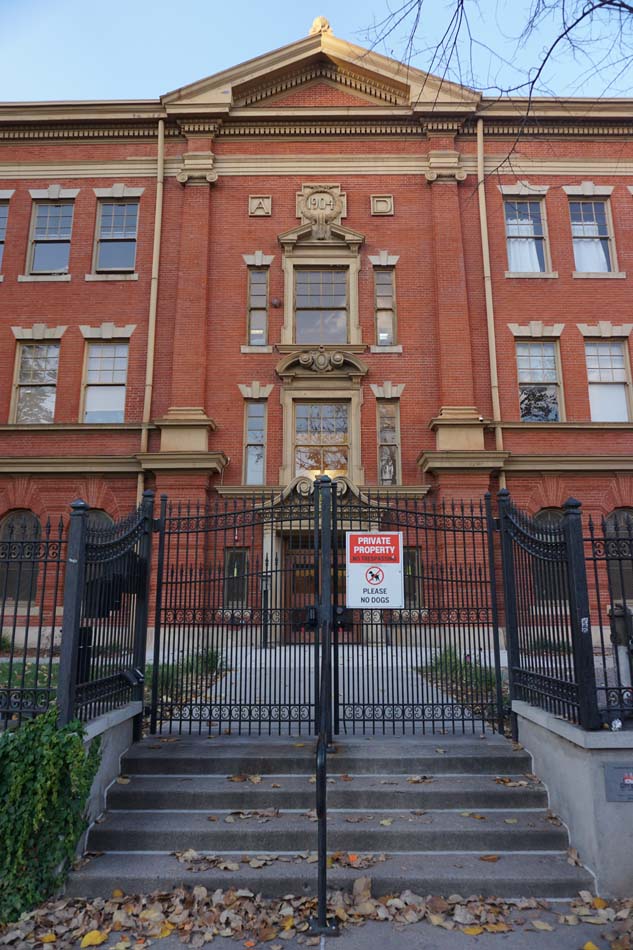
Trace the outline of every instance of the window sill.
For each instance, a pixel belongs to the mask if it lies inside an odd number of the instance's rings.
[[[633,428],[633,422],[593,422],[589,421],[581,422],[522,422],[505,422],[500,424],[501,429],[530,429],[534,428],[543,429],[601,429],[605,428],[612,429],[629,429]]]
[[[512,272],[506,271],[504,275],[507,278],[534,279],[555,279],[559,277],[558,272]]]
[[[18,282],[71,282],[71,274],[30,274],[28,275],[20,275],[16,278]]]
[[[92,429],[100,431],[104,429],[138,431],[144,429],[153,430],[157,427],[151,423],[146,424],[129,422],[121,423],[43,423],[12,423],[0,424],[0,432],[8,431],[12,432],[17,431],[31,432],[36,431],[80,431],[84,432],[89,429]]]
[[[389,354],[398,353],[402,353],[403,349],[402,345],[370,345],[370,352],[373,353]]]
[[[91,273],[84,276],[84,281],[95,282],[122,281],[137,281],[139,277],[138,273]]]
[[[240,353],[273,353],[273,346],[271,345],[262,346],[250,345],[240,345]]]
[[[575,279],[625,279],[627,276],[626,272],[573,272],[571,276]]]

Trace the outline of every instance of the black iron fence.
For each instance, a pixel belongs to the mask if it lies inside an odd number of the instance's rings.
[[[359,492],[343,479],[332,489],[327,578],[324,573],[322,489],[303,482],[282,494],[218,500],[207,506],[163,505],[160,520],[153,522],[153,494],[146,493],[141,508],[114,525],[96,521],[84,503],[74,503],[69,528],[14,511],[0,526],[0,730],[13,727],[46,708],[57,695],[62,722],[76,714],[86,720],[143,696],[153,530],[160,526],[156,588],[151,604],[155,625],[151,728],[175,731],[318,732],[322,725],[319,704],[324,629],[318,613],[327,579],[332,620],[328,659],[331,681],[330,729],[337,733],[477,730],[500,724],[511,698],[523,699],[590,730],[617,721],[633,726],[633,516],[625,508],[601,520],[582,520],[579,502],[569,500],[562,511],[531,517],[514,507],[507,492],[500,492],[498,522],[493,518],[490,497],[477,504],[435,504],[427,498]],[[346,607],[345,536],[348,530],[402,532],[405,607],[385,610]],[[499,563],[503,565],[503,591],[495,589]],[[507,675],[499,647],[507,648]]]
[[[628,510],[618,510],[597,522],[590,518],[588,522],[588,533],[584,540],[590,598],[594,606],[592,613],[592,633],[594,650],[597,702],[603,720],[613,723],[618,720],[623,724],[633,719],[633,686],[632,669],[633,647],[633,518]]]
[[[55,697],[59,670],[64,571],[66,559],[67,538],[62,521],[54,525],[49,520],[42,527],[34,517],[25,517],[23,512],[15,512],[4,521],[0,535],[0,730],[16,727],[34,715],[47,709]]]
[[[64,611],[58,692],[60,722],[65,723],[75,716],[86,721],[134,700],[142,702],[145,664],[154,497],[152,492],[145,492],[142,505],[128,517],[111,525],[90,524],[88,505],[80,501],[73,503],[68,536],[68,554],[64,598]],[[140,715],[137,722],[137,734],[140,734]]]

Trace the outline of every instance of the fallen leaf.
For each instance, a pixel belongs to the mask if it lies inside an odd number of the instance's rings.
[[[108,933],[97,930],[91,930],[86,933],[81,942],[80,947],[83,948],[98,946],[107,941],[108,937]]]
[[[518,823],[518,819],[514,818],[506,818],[508,819],[504,819],[504,822],[509,825],[515,825]]]
[[[554,928],[548,923],[544,921],[538,920],[532,920],[531,923],[535,930],[540,931],[553,931]]]
[[[499,859],[499,855],[493,854],[484,855],[479,857],[479,860],[484,862],[493,863],[497,862]]]
[[[247,781],[247,776],[242,774],[237,774],[239,775],[227,776],[228,780],[235,783],[243,783]]]
[[[122,898],[124,895],[123,891],[120,889],[116,889],[112,891],[112,898]]]
[[[350,782],[353,781],[353,777],[347,774],[344,774],[340,776],[340,781],[346,782]]]
[[[38,938],[40,942],[45,944],[50,943],[56,942],[57,938],[56,934],[52,933],[48,933]]]
[[[598,948],[592,941],[588,941],[583,945],[582,950],[598,950]]]
[[[608,902],[604,899],[599,897],[595,897],[592,902],[594,909],[603,909],[608,907]]]
[[[260,784],[262,780],[262,776],[258,774],[248,775],[248,781],[253,784]]]
[[[122,785],[126,785],[130,783],[130,778],[125,776],[118,776],[116,780],[117,783]]]
[[[477,925],[472,926],[462,927],[461,929],[464,934],[476,936],[484,933],[484,927]]]
[[[389,826],[393,823],[394,819],[392,818],[386,818],[388,819],[384,819],[379,822],[381,826],[385,826],[387,827]]]

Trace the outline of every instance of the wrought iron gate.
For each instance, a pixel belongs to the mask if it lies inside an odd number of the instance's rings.
[[[316,729],[322,665],[331,677],[332,719],[334,733],[473,732],[495,727],[502,716],[498,628],[489,503],[435,506],[422,498],[361,494],[346,480],[321,477],[315,484],[302,479],[283,495],[219,500],[208,506],[169,505],[163,500],[160,520],[153,673],[152,731],[314,734]],[[347,530],[402,530],[404,538],[405,609],[384,611],[348,610],[345,606],[345,534]],[[327,657],[322,657],[322,642],[331,643]],[[329,618],[328,637],[324,635],[323,616]]]

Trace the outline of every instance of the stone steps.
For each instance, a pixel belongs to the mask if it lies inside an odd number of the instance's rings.
[[[531,774],[531,757],[500,737],[413,736],[401,738],[341,738],[328,758],[328,851],[371,856],[371,867],[361,870],[335,865],[329,872],[330,887],[348,887],[359,874],[371,875],[374,894],[394,893],[409,888],[419,894],[569,897],[593,885],[590,873],[567,862],[568,832],[548,815],[546,791]],[[226,738],[148,738],[132,747],[122,763],[125,778],[109,788],[106,815],[89,830],[87,851],[99,853],[69,879],[68,892],[75,896],[108,896],[116,887],[130,893],[167,889],[180,884],[201,884],[209,888],[245,887],[269,896],[316,893],[317,865],[306,857],[317,848],[317,824],[309,814],[315,807],[313,739]],[[238,863],[239,870],[224,870],[204,863],[201,871],[179,861],[173,853],[189,850]],[[258,855],[270,856],[272,862],[261,868],[251,868],[247,861]],[[279,815],[265,815],[266,809],[279,809]],[[480,860],[494,854],[497,861]],[[240,812],[256,812],[243,818]]]

